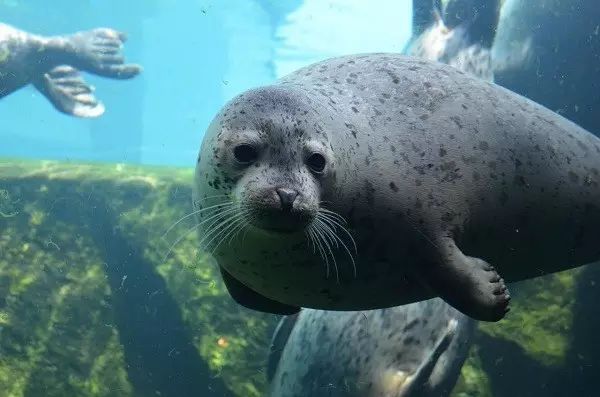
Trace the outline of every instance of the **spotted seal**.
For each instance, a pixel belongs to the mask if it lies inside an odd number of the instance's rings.
[[[97,100],[93,94],[93,88],[88,85],[79,72],[83,71],[114,79],[129,79],[140,73],[141,69],[139,65],[124,63],[124,57],[120,52],[126,38],[125,34],[106,28],[100,28],[89,31],[83,31],[71,35],[47,37],[36,35],[20,30],[9,25],[0,23],[0,99],[29,84],[33,84],[52,104],[55,108],[63,113],[79,117],[97,117],[103,114],[105,109],[102,103]]]
[[[510,297],[505,284],[571,268],[600,259],[597,229],[600,224],[600,139],[544,107],[492,83],[483,81],[447,65],[394,54],[362,54],[333,58],[300,69],[274,84],[246,91],[227,103],[210,125],[204,137],[195,173],[194,203],[202,245],[214,254],[229,292],[239,304],[266,312],[291,314],[303,307],[334,310],[361,310],[397,306],[438,296],[465,314],[479,320],[498,321],[507,313]]]
[[[359,312],[347,312],[304,309],[298,314],[284,317],[276,329],[270,349],[268,377],[271,397],[318,396],[338,397],[413,396],[448,396],[453,389],[469,349],[475,322],[454,309],[439,298],[392,308]]]

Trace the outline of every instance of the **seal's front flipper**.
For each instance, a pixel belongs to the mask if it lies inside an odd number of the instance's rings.
[[[431,264],[426,266],[422,270],[425,280],[434,291],[448,303],[466,315],[477,320],[494,322],[502,319],[509,310],[508,305],[511,297],[503,280],[491,265],[481,259],[464,255],[450,238],[439,239],[438,250]]]
[[[458,322],[454,317],[449,321],[446,329],[434,347],[433,351],[424,360],[417,369],[413,375],[407,377],[401,388],[395,395],[399,397],[419,395],[425,390],[433,391],[429,381],[434,369],[440,358],[448,349],[457,332]]]
[[[83,79],[78,70],[69,66],[63,65],[55,68],[44,74],[33,82],[34,85],[52,104],[59,111],[69,115],[85,118],[92,118],[101,116],[105,110],[103,104],[96,99],[92,93],[92,89]]]
[[[126,40],[126,34],[107,28],[100,28],[89,31],[80,32],[68,37],[75,50],[75,55],[78,61],[76,66],[80,67],[85,71],[105,77],[117,79],[129,79],[134,77],[142,71],[142,67],[135,64],[124,64],[125,60],[121,51]]]
[[[280,321],[275,330],[272,337],[267,361],[267,369],[266,373],[268,382],[272,381],[274,377],[281,358],[282,353],[298,319],[299,313],[298,313],[287,316],[284,316]]]
[[[223,267],[219,266],[223,280],[228,291],[234,300],[239,304],[245,307],[253,310],[275,314],[286,315],[294,314],[300,311],[300,307],[290,306],[270,299],[252,290],[240,282],[228,273]]]

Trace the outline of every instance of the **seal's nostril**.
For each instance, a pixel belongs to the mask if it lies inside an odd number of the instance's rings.
[[[275,190],[280,198],[281,206],[283,210],[290,210],[293,208],[293,204],[298,195],[298,191],[292,189],[282,188],[276,188]]]

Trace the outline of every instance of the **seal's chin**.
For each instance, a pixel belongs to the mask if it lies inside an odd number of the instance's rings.
[[[294,233],[303,232],[313,220],[314,215],[307,211],[283,211],[279,209],[263,209],[255,213],[250,222],[256,228],[269,232],[289,234]]]

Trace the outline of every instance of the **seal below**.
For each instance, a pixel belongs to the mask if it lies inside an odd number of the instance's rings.
[[[347,312],[304,309],[297,314],[283,318],[274,333],[270,350],[267,375],[270,385],[270,397],[316,396],[341,397],[412,396],[449,396],[455,385],[469,350],[475,322],[454,309],[438,298],[393,308],[360,312]]]
[[[194,186],[194,203],[202,245],[214,254],[230,294],[239,304],[258,310],[289,315],[304,307],[331,310],[362,310],[397,306],[438,296],[465,314],[479,320],[497,321],[507,313],[510,296],[504,282],[519,281],[600,260],[600,243],[597,232],[600,221],[600,139],[544,107],[492,83],[483,81],[447,65],[394,54],[361,54],[330,59],[305,67],[269,86],[249,90],[230,101],[218,114],[206,131],[197,165]]]
[[[116,79],[130,79],[140,73],[142,67],[132,64],[124,64],[124,57],[120,52],[126,38],[125,34],[106,28],[101,28],[76,33],[72,35],[47,37],[31,34],[0,22],[0,99],[29,84],[33,84],[52,104],[59,111],[69,115],[88,118],[97,117],[103,114],[105,110],[104,105],[94,97],[92,88],[84,80],[78,71],[85,71],[101,76]]]

